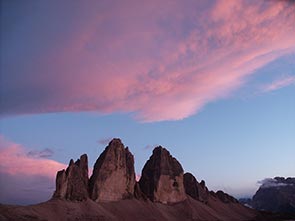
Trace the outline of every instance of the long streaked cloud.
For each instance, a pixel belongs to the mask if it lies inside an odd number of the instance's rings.
[[[268,84],[263,85],[262,90],[264,92],[268,92],[278,90],[278,89],[292,85],[295,85],[295,76],[284,76]]]
[[[8,140],[4,137],[0,135],[0,202],[3,203],[19,204],[38,203],[49,199],[52,195],[55,188],[55,176],[57,171],[66,168],[66,165],[49,159],[44,159],[44,151],[29,151],[23,146]],[[29,154],[33,152],[36,154]],[[47,152],[45,148],[45,154]]]
[[[56,19],[50,16],[52,8],[48,9],[47,15],[40,18],[39,23],[51,24],[49,36],[44,35],[48,30],[35,25],[32,14],[29,20],[22,21],[23,28],[34,29],[27,33],[12,29],[3,39],[4,51],[0,55],[9,54],[3,60],[2,92],[1,111],[2,115],[31,113],[93,111],[102,113],[123,112],[132,112],[137,120],[146,121],[178,120],[195,114],[208,103],[228,96],[247,82],[247,77],[263,66],[284,55],[295,52],[295,4],[290,1],[221,1],[150,1],[143,3],[127,1],[123,3],[111,4],[99,2],[81,6],[79,10],[80,17],[75,17],[78,9],[55,11]],[[13,40],[9,34],[26,34],[23,38],[26,44],[21,46],[22,51],[12,46]],[[63,21],[58,20],[60,13],[65,13]],[[59,33],[60,26],[68,28]],[[37,43],[31,42],[31,38],[38,39]]]

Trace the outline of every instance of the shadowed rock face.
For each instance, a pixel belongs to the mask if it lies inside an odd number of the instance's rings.
[[[184,176],[184,186],[186,194],[187,194],[193,198],[198,200],[199,198],[199,193],[197,185],[197,181],[195,177],[190,173],[185,173]]]
[[[90,179],[89,184],[89,192],[90,198],[96,201],[115,201],[120,200],[126,198],[132,197],[134,192],[135,179],[134,164],[134,160],[133,155],[129,152],[128,148],[125,148],[120,139],[113,139],[98,158],[94,166],[93,173]]]
[[[159,146],[154,149],[152,155],[143,168],[142,173],[139,184],[141,190],[151,201],[165,203],[170,203],[179,202],[185,200],[186,196],[183,184],[183,171],[182,167],[178,161],[170,155],[170,153],[163,147]]]
[[[198,182],[194,176],[190,173],[185,173],[184,176],[184,186],[186,194],[199,201],[206,203],[208,202],[209,194],[208,190],[205,184],[205,181],[202,180],[201,183],[198,183]]]
[[[134,187],[134,197],[139,200],[142,200],[147,201],[147,199],[148,199],[146,195],[141,191],[140,186],[138,182],[137,181]]]
[[[55,198],[65,199],[75,201],[80,201],[84,200],[88,198],[88,162],[87,155],[85,154],[80,157],[80,159],[75,162],[71,160],[67,169],[65,170],[58,171],[56,179],[56,190],[53,196]]]

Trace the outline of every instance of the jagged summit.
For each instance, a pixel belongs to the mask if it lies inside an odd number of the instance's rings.
[[[81,201],[86,199],[89,197],[88,192],[88,158],[86,154],[84,154],[74,163],[73,159],[70,160],[68,168],[66,170],[62,170],[57,172],[56,181],[56,190],[54,193],[53,197],[55,198],[59,198],[63,199]]]
[[[113,221],[122,220],[134,221],[141,220],[145,221],[154,220],[168,221],[193,220],[199,221],[220,220],[224,221],[233,220],[239,221],[254,220],[258,213],[236,202],[234,198],[221,191],[216,192],[208,191],[204,181],[199,182],[191,173],[184,173],[181,164],[163,147],[159,146],[154,149],[151,156],[144,166],[139,182],[135,182],[134,157],[126,146],[117,138],[111,141],[95,162],[92,175],[88,179],[88,162],[86,153],[75,162],[71,160],[66,170],[58,171],[56,178],[56,189],[52,200],[41,204],[24,207],[12,207],[0,206],[0,221],[3,216],[7,220],[109,220]]]
[[[150,159],[155,160],[154,163],[157,164],[158,162],[159,169],[160,171],[159,172],[164,175],[168,175],[179,176],[182,172],[183,174],[183,169],[181,165],[170,153],[167,149],[161,146],[159,146],[154,148],[153,153]]]
[[[58,171],[56,178],[56,190],[54,193],[53,198],[63,199],[73,201],[82,201],[90,198],[94,201],[98,202],[115,201],[129,198],[135,198],[140,200],[164,203],[165,204],[185,201],[189,196],[198,201],[207,204],[210,197],[225,203],[236,203],[235,199],[227,194],[220,191],[216,193],[212,191],[209,192],[203,180],[199,183],[191,173],[185,173],[181,165],[170,153],[167,149],[161,146],[155,147],[149,159],[144,166],[142,172],[139,182],[135,182],[134,158],[132,154],[119,138],[114,138],[109,143],[96,161],[94,166],[92,175],[88,179],[88,164],[87,155],[84,154],[75,162],[71,159],[67,169]]]
[[[119,200],[133,196],[134,190],[135,181],[134,158],[127,146],[126,149],[120,139],[117,138],[112,140],[99,157],[96,162],[94,166],[93,173],[90,179],[89,184],[89,193],[92,200],[99,201],[115,201]]]

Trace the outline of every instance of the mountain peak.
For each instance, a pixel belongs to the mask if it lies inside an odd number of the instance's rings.
[[[109,144],[102,153],[97,160],[94,166],[93,173],[90,179],[89,184],[89,191],[91,199],[95,201],[116,201],[122,199],[127,198],[133,195],[134,191],[135,180],[134,163],[134,158],[127,147],[126,149],[120,139],[116,138],[111,140]]]
[[[88,159],[86,154],[83,154],[75,163],[72,158],[71,160],[70,160],[68,168],[65,170],[58,171],[56,178],[56,191],[55,191],[53,196],[54,198],[58,198],[76,201],[82,201],[88,198],[89,197],[88,192]]]
[[[96,161],[90,179],[88,177],[88,158],[86,154],[81,155],[79,159],[75,161],[71,159],[66,170],[58,171],[56,178],[56,190],[53,197],[63,199],[75,201],[82,201],[89,198],[96,202],[105,201],[118,201],[123,199],[136,197],[137,199],[150,200],[154,202],[169,203],[181,202],[187,199],[187,195],[200,202],[207,204],[210,197],[214,197],[224,203],[235,202],[234,198],[219,190],[217,193],[209,192],[203,180],[199,183],[195,177],[190,173],[184,173],[182,166],[170,153],[165,147],[158,146],[153,149],[152,154],[144,166],[142,172],[139,182],[135,182],[134,158],[128,147],[125,147],[120,138],[113,138],[105,148]]]
[[[183,170],[181,165],[175,158],[170,155],[169,151],[162,147],[158,145],[153,151],[153,153],[149,160],[146,163],[142,171],[142,174],[139,183],[139,185],[143,193],[151,200],[156,202],[169,203],[178,202],[182,201],[186,199],[183,183]]]

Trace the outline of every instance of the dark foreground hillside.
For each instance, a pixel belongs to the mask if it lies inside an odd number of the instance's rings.
[[[167,205],[159,203],[155,203],[148,201],[144,201],[133,199],[117,201],[118,202],[103,202],[97,203],[91,200],[87,200],[82,202],[75,202],[57,199],[53,199],[47,202],[29,206],[18,206],[0,205],[0,220],[3,221],[13,220],[18,221],[65,221],[125,221],[136,221],[140,220],[145,221],[195,221],[288,221],[294,220],[291,216],[277,215],[266,213],[261,213],[245,207],[240,204],[226,204],[222,203],[217,200],[209,199],[208,206],[202,203],[189,197],[185,201],[171,205]]]
[[[136,221],[140,220],[144,221],[157,220],[171,220],[169,221],[178,220],[222,220],[226,221],[253,220],[257,216],[257,212],[247,208],[239,204],[225,204],[217,200],[210,199],[208,205],[202,203],[189,197],[185,201],[168,205],[133,199],[129,200],[128,199],[115,202],[101,202],[97,203],[91,200],[87,200],[82,202],[74,202],[63,200],[54,199],[44,203],[30,206],[0,206],[0,220],[17,220],[21,221],[28,220],[44,220],[61,221],[65,220],[72,221],[76,220],[99,221],[109,220],[114,221],[124,220],[129,221]]]

